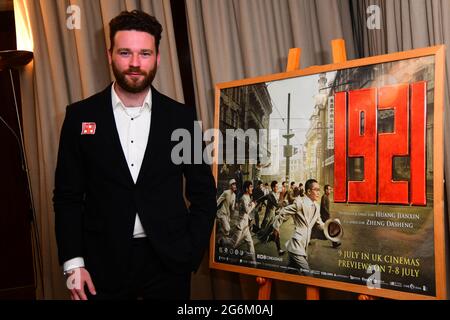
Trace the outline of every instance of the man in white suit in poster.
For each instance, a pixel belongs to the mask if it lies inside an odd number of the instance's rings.
[[[251,222],[254,218],[254,210],[256,205],[254,201],[252,201],[251,197],[253,190],[253,185],[251,181],[245,181],[243,184],[243,191],[244,193],[239,201],[239,220],[236,226],[236,230],[232,238],[233,248],[238,248],[243,241],[247,244],[251,258],[252,264],[256,264],[256,258],[254,245],[252,237],[250,230]]]
[[[301,274],[307,274],[310,269],[307,259],[307,251],[311,236],[312,229],[316,224],[322,231],[324,227],[324,223],[321,219],[320,214],[320,206],[316,203],[320,198],[320,187],[317,181],[313,179],[309,179],[305,184],[306,197],[302,198],[298,197],[293,204],[287,206],[281,209],[273,224],[274,232],[275,234],[279,235],[279,229],[283,222],[288,220],[288,218],[292,216],[295,227],[292,237],[286,244],[288,255],[288,266],[296,269]]]
[[[217,200],[217,207],[218,209],[216,214],[218,227],[217,242],[220,245],[224,245],[229,244],[230,240],[229,238],[231,229],[230,222],[235,210],[236,202],[236,192],[237,188],[235,179],[231,179],[229,182],[229,189],[224,191],[221,195]]]

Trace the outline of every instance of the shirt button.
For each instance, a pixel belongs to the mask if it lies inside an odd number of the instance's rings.
[[[134,164],[131,164],[132,167],[134,167]]]
[[[135,118],[131,118],[132,122],[134,119]]]
[[[132,141],[131,139],[131,143],[134,143],[133,139]]]

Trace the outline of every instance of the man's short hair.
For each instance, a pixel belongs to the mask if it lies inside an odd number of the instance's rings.
[[[318,183],[317,180],[313,179],[310,179],[306,181],[305,184],[305,192],[309,191],[307,190],[312,190],[313,185],[314,183]]]
[[[328,190],[326,189],[330,187],[332,187],[328,184],[327,183],[324,187],[324,191]]]
[[[294,185],[295,183],[295,181],[292,181],[290,184],[290,186]]]
[[[262,184],[264,183],[260,180],[259,179],[256,183],[257,188],[258,187]]]
[[[247,192],[247,189],[252,185],[254,184],[252,182],[247,180],[247,182],[246,180],[243,184],[243,188],[244,192]]]
[[[274,181],[276,180],[272,181],[270,186],[273,191],[274,187],[278,184],[278,181]]]
[[[161,38],[162,26],[155,17],[148,14],[142,11],[138,10],[134,10],[130,12],[128,11],[123,11],[117,16],[111,20],[109,24],[110,30],[110,41],[111,45],[110,50],[112,51],[114,44],[114,37],[118,31],[128,31],[132,30],[146,32],[154,36],[155,40],[155,44],[157,52],[159,51],[159,45]]]

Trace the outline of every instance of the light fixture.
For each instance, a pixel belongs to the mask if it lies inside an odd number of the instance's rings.
[[[22,127],[19,114],[19,108],[18,108],[16,92],[13,79],[12,69],[24,66],[28,64],[33,58],[33,53],[28,51],[7,50],[5,51],[0,51],[0,71],[8,71],[10,76],[10,81],[13,95],[16,114],[17,121],[19,130],[19,137],[16,133],[12,128],[5,120],[4,118],[0,116],[0,120],[11,132],[17,141],[21,152],[21,156],[22,168],[26,172],[28,178],[28,168],[24,148],[23,134]]]
[[[43,280],[42,276],[42,262],[40,248],[39,236],[32,190],[28,164],[25,151],[24,139],[17,98],[16,90],[14,84],[12,69],[17,69],[26,65],[32,61],[33,57],[33,53],[29,51],[15,50],[8,50],[4,51],[0,51],[0,71],[8,71],[9,73],[16,114],[17,123],[19,130],[19,134],[10,126],[4,118],[0,116],[0,120],[8,129],[16,139],[19,147],[22,170],[26,173],[28,193],[30,200],[32,219],[32,224],[34,224],[34,239],[36,246],[37,255],[40,271],[41,281]]]
[[[33,53],[28,51],[10,50],[5,51],[0,51],[0,71],[8,71],[10,76],[10,81],[14,100],[14,104],[16,113],[16,117],[19,130],[19,135],[14,131],[10,125],[6,122],[4,118],[0,116],[0,120],[11,132],[17,141],[21,154],[22,169],[26,172],[27,176],[28,184],[29,189],[33,212],[34,214],[34,208],[31,190],[27,160],[25,154],[23,134],[22,126],[20,118],[16,92],[13,79],[12,69],[24,66],[28,64],[33,58]]]

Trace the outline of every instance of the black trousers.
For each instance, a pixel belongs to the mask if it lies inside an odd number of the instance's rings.
[[[133,239],[133,254],[130,271],[129,275],[117,275],[126,277],[126,286],[113,292],[104,290],[96,287],[96,295],[93,296],[88,293],[88,300],[134,300],[138,299],[167,300],[188,300],[190,297],[190,287],[191,273],[176,274],[168,270],[160,261],[147,238],[141,238],[137,239]],[[85,291],[88,291],[86,286]]]

